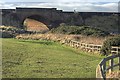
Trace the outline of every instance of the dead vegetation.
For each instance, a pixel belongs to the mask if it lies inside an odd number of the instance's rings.
[[[107,73],[107,78],[114,78],[118,79],[116,78],[120,79],[120,71],[115,71],[117,72],[112,72],[108,74]]]
[[[73,40],[88,44],[92,44],[101,45],[105,39],[106,38],[101,37],[97,38],[98,37],[91,37],[79,35],[72,35],[58,34],[52,34],[48,33],[50,34],[23,34],[16,36],[17,39],[21,39],[19,38],[24,39],[33,39],[37,40],[42,39],[48,40],[59,41],[63,41],[67,39],[68,40]]]

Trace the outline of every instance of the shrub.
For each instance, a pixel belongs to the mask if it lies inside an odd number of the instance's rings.
[[[104,41],[101,51],[102,54],[104,55],[108,55],[112,52],[110,52],[111,50],[111,46],[120,46],[120,36],[115,36],[117,37],[108,38],[108,39]]]
[[[76,31],[77,30],[77,26],[60,26],[56,28],[54,28],[50,31],[53,33],[68,34],[72,34],[71,33]]]
[[[11,38],[15,37],[15,35],[9,32],[2,32],[2,38]]]
[[[109,35],[109,33],[96,28],[94,28],[86,26],[59,26],[59,27],[52,29],[51,32],[54,33],[67,34],[80,34],[88,36],[97,36],[97,37],[101,36],[105,36]]]
[[[61,23],[60,26],[66,26],[66,23]]]
[[[1,30],[2,36],[1,34],[2,38],[12,38],[16,36],[18,34],[22,34],[28,32],[23,29],[18,28],[10,26],[0,26],[0,28],[2,31]]]

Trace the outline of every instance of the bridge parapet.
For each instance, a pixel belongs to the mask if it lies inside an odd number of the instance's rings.
[[[22,27],[23,25],[24,20],[29,17],[32,16],[36,15],[39,16],[41,16],[37,18],[41,18],[41,17],[44,18],[45,21],[42,22],[47,23],[47,25],[54,25],[50,28],[54,28],[59,26],[61,24],[59,23],[64,23],[70,25],[75,25],[79,26],[80,25],[84,25],[86,20],[87,19],[88,19],[92,16],[103,16],[110,15],[114,14],[114,13],[115,12],[108,12],[110,13],[106,12],[76,12],[78,13],[72,12],[67,12],[60,10],[55,9],[57,8],[30,8],[18,7],[15,9],[2,9],[2,20],[3,18],[2,22],[3,21],[2,25],[11,26]],[[116,14],[117,14],[119,13],[115,13]]]

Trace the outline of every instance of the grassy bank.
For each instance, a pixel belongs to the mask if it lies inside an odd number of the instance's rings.
[[[96,67],[102,58],[103,57],[88,54],[83,52],[76,51],[76,50],[67,46],[61,45],[58,43],[53,42],[49,41],[31,40],[26,40],[8,39],[3,39],[3,45],[2,43],[3,48],[2,52],[3,62],[3,78],[57,78],[93,78],[95,77],[95,73]]]

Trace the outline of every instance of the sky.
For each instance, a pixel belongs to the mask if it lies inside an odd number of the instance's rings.
[[[119,2],[119,0],[0,0],[0,2]]]
[[[0,9],[15,9],[17,7],[31,7],[35,8],[33,7],[37,8],[35,7],[40,8],[57,8],[58,10],[69,11],[73,11],[75,10],[79,12],[87,12],[85,11],[90,12],[118,12],[118,4],[119,0],[0,0]]]

